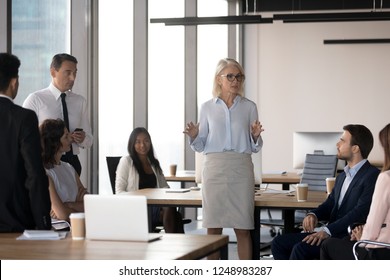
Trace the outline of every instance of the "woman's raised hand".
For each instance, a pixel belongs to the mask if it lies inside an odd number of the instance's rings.
[[[192,122],[188,122],[190,123],[187,123],[185,130],[182,132],[188,135],[191,139],[195,139],[197,136],[199,132],[199,123],[195,124]]]
[[[256,142],[262,131],[263,132],[264,130],[261,123],[257,120],[255,121],[251,124],[251,133],[254,141]]]

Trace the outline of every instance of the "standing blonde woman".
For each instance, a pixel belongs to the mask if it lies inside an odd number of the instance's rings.
[[[237,237],[238,255],[240,259],[252,259],[252,245],[250,232],[254,227],[254,174],[251,154],[260,150],[263,144],[261,136],[263,129],[261,124],[258,120],[258,113],[256,104],[243,96],[243,86],[245,78],[244,70],[240,64],[233,59],[227,58],[219,61],[215,73],[213,89],[213,98],[202,105],[199,117],[199,123],[195,124],[191,122],[187,124],[184,133],[188,135],[191,148],[197,152],[201,152],[205,155],[202,174],[203,222],[203,227],[207,228],[208,234],[221,234],[224,228],[233,228]],[[218,258],[217,254],[208,258]]]

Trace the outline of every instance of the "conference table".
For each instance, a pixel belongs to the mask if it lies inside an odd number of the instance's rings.
[[[315,208],[319,205],[326,199],[327,195],[325,192],[321,192],[309,191],[308,200],[304,202],[298,202],[294,192],[279,191],[264,191],[260,190],[255,192],[255,229],[252,233],[253,247],[253,258],[258,260],[260,256],[260,209],[265,208],[270,208],[281,209],[285,211],[284,219],[285,225],[285,231],[288,232],[292,230],[294,223],[294,211],[298,209],[311,209]],[[146,196],[148,205],[187,207],[202,207],[202,195],[200,190],[191,190],[187,192],[167,192],[167,189],[141,189],[128,194]]]
[[[283,190],[289,190],[291,184],[296,184],[300,182],[301,176],[294,172],[283,172],[278,173],[266,173],[262,174],[262,184],[281,184]],[[185,183],[196,183],[195,176],[195,171],[187,170],[182,171],[178,171],[176,175],[172,176],[172,175],[165,176],[166,182],[178,182],[181,184],[181,188],[185,188]]]
[[[185,188],[185,184],[188,183],[195,183],[195,171],[189,170],[178,170],[174,176],[172,175],[165,176],[166,181],[169,182],[180,182],[180,186],[181,188]]]
[[[296,184],[300,182],[301,176],[294,172],[277,172],[273,173],[262,173],[262,184],[282,184],[284,190],[289,188],[290,184]],[[169,175],[165,176],[166,181],[171,182],[180,182],[182,187],[186,183],[196,183],[195,176],[195,171],[191,170],[182,170],[177,172],[175,176]]]
[[[327,192],[309,191],[307,201],[302,202],[298,202],[294,191],[277,191],[267,190],[264,192],[260,191],[259,195],[255,196],[255,205],[254,222],[255,228],[252,232],[253,248],[253,258],[258,259],[260,256],[261,239],[260,241],[260,215],[261,209],[277,209],[282,210],[283,226],[285,233],[293,232],[295,227],[295,210],[308,210],[317,208],[322,202],[326,200],[327,196]]]
[[[266,188],[268,188],[268,185],[273,184],[282,185],[282,190],[289,191],[291,185],[300,183],[301,179],[301,175],[300,175],[295,172],[276,172],[272,173],[262,173],[262,184],[266,184]],[[278,208],[282,210],[282,218],[284,223],[283,227],[286,232],[292,232],[294,228],[294,216],[295,209],[287,208],[288,209],[282,208]],[[260,210],[255,213],[255,223],[260,217]],[[270,208],[276,208],[274,207],[268,207]]]
[[[272,173],[262,173],[262,183],[267,185],[271,184],[282,185],[282,190],[290,190],[290,185],[299,183],[301,179],[301,175],[294,172],[276,172]],[[166,180],[172,182],[181,182],[181,188],[185,188],[185,183],[195,182],[195,171],[187,170],[177,171],[177,174],[174,176],[165,176]],[[273,206],[269,208],[278,208],[282,210],[282,214],[284,225],[285,232],[291,232],[294,228],[294,209],[288,208],[286,209]],[[258,208],[255,213],[256,222],[260,216],[260,211]],[[255,187],[259,187],[258,185]],[[283,218],[286,217],[286,219]]]
[[[163,234],[161,238],[157,240],[149,242],[112,241],[92,240],[72,240],[69,233],[65,239],[59,240],[19,240],[15,239],[22,233],[0,233],[0,259],[3,260],[102,260],[188,260],[201,259],[212,253],[219,251],[222,259],[228,259],[228,235],[200,235],[178,234]]]
[[[289,190],[291,184],[297,184],[299,183],[301,179],[301,175],[298,174],[294,172],[282,172],[278,173],[263,173],[262,176],[262,183],[265,184],[281,184],[282,186],[282,190]]]

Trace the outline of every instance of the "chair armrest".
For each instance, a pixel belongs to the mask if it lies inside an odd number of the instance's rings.
[[[368,240],[360,240],[356,242],[353,247],[353,253],[355,260],[358,260],[358,257],[356,251],[357,246],[359,246],[361,244],[366,244],[375,245],[379,246],[386,247],[390,248],[390,243],[381,242]]]

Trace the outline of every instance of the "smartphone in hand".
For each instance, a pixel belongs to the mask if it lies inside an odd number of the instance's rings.
[[[74,130],[75,132],[82,131],[84,130],[81,128],[77,128]]]
[[[358,226],[364,225],[366,223],[362,222],[356,222],[354,223],[349,226],[348,226],[347,230],[348,230],[349,235],[351,235],[353,230]]]

